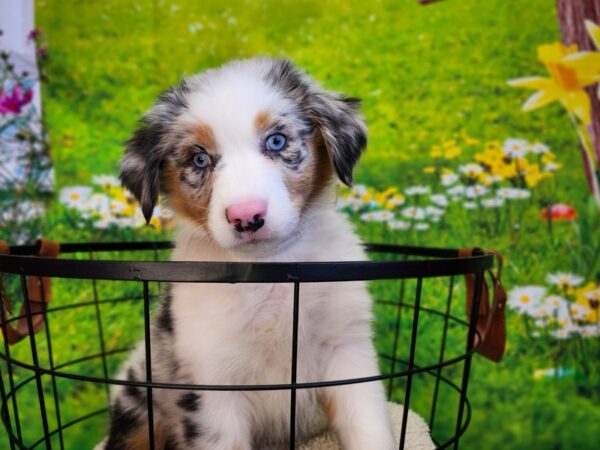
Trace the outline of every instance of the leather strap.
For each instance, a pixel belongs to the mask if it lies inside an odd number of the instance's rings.
[[[48,277],[30,276],[27,279],[27,290],[28,298],[23,301],[28,301],[34,333],[40,331],[44,324],[44,313],[46,309],[46,303],[51,302],[51,279]],[[25,303],[24,302],[19,313],[19,318],[14,328],[11,323],[7,323],[1,328],[5,334],[5,338],[9,344],[13,345],[29,335],[29,330]],[[37,255],[43,257],[57,257],[60,251],[60,247],[59,243],[43,239],[36,241],[37,251]],[[6,317],[13,312],[12,304],[4,288],[2,281],[2,274],[0,274],[0,295],[2,298],[2,307],[4,308]],[[10,254],[10,248],[5,241],[0,241],[0,254]]]
[[[478,352],[483,356],[495,362],[499,362],[502,358],[505,350],[506,338],[505,306],[507,298],[506,291],[501,281],[501,276],[503,260],[499,252],[492,250],[484,252],[477,248],[465,248],[459,250],[459,257],[469,257],[478,254],[491,254],[495,256],[497,261],[497,268],[496,273],[488,272],[492,286],[492,301],[490,306],[490,291],[488,283],[484,276],[482,283],[479,300],[479,308],[476,326],[478,332],[481,337],[481,342],[476,342]],[[474,296],[476,278],[474,274],[465,274],[467,314],[470,318]]]

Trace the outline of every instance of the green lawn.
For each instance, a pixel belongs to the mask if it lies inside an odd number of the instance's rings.
[[[392,232],[379,224],[361,222],[356,216],[357,229],[365,240],[448,247],[477,246],[499,249],[507,258],[506,286],[543,284],[548,272],[575,271],[593,281],[599,267],[592,262],[600,234],[598,208],[590,205],[575,133],[562,109],[554,105],[526,115],[519,110],[528,93],[507,87],[506,79],[544,73],[536,58],[536,46],[558,40],[556,15],[550,0],[448,0],[423,8],[416,0],[378,1],[230,1],[107,1],[37,0],[37,24],[49,35],[48,75],[44,103],[58,187],[89,183],[93,174],[116,174],[123,147],[141,113],[150,106],[158,93],[186,75],[233,59],[259,55],[286,55],[329,88],[361,97],[370,132],[369,148],[357,170],[356,181],[380,189],[435,183],[422,169],[432,163],[431,147],[456,138],[464,150],[458,161],[466,164],[485,142],[515,137],[547,143],[564,167],[528,200],[494,216],[484,210],[473,212],[451,205],[446,220],[424,232]],[[600,384],[598,338],[564,343],[531,338],[528,321],[508,310],[508,352],[500,365],[476,357],[469,390],[474,416],[460,447],[471,449],[588,449],[596,448]],[[94,314],[90,311],[66,314],[49,324],[63,320],[73,326],[53,340],[58,360],[98,352]],[[55,203],[45,224],[44,235],[64,241],[160,238],[154,232],[92,231],[77,229],[64,208]],[[102,308],[111,349],[139,338],[140,310],[124,304]],[[71,419],[103,405],[103,390],[59,379],[59,389],[65,413]],[[571,203],[579,212],[578,221],[555,223],[551,235],[540,217],[540,200]],[[440,321],[424,318],[419,330],[419,357],[426,362],[439,347]],[[88,448],[102,436],[104,423],[100,418],[92,426],[76,427],[65,436],[71,449]],[[377,346],[384,351],[390,349],[395,311],[377,306]],[[63,281],[56,284],[56,305],[89,298],[91,286]],[[432,383],[418,378],[411,407],[427,415]],[[564,378],[533,379],[535,369],[552,367],[558,360],[576,373]],[[33,390],[19,397],[22,416],[36,415],[37,399]],[[443,306],[444,286],[433,284],[425,301],[438,308]],[[374,296],[390,296],[397,292],[397,284],[373,285]],[[104,295],[117,295],[136,287],[103,284]],[[450,351],[459,352],[464,342],[462,335],[452,333]],[[455,294],[456,315],[463,315],[461,286]],[[82,372],[99,374],[100,365],[91,363],[80,366]],[[447,432],[451,424],[442,412],[438,432]],[[29,358],[26,342],[13,348],[22,358]],[[482,142],[471,147],[461,140],[464,133]],[[581,342],[587,360],[573,359]],[[40,426],[33,421],[26,432],[39,436]],[[450,411],[456,407],[451,394],[444,397]],[[110,369],[115,371],[120,358],[110,360]],[[4,435],[0,433],[0,448],[7,448]],[[394,399],[402,400],[402,389],[396,390]]]

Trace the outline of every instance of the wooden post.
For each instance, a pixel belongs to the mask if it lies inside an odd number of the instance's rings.
[[[589,19],[596,23],[600,23],[600,0],[557,0],[557,12],[562,40],[566,45],[577,44],[580,50],[590,50],[594,49],[593,43],[589,37],[585,28],[584,20]],[[588,129],[596,157],[596,161],[600,161],[600,101],[597,94],[597,85],[586,88],[591,100],[591,123],[588,127]],[[583,164],[587,164],[586,157]]]

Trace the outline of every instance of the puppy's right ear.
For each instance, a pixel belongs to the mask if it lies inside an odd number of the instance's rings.
[[[127,148],[121,164],[120,179],[123,185],[133,194],[140,204],[146,221],[149,222],[151,218],[158,199],[160,184],[159,174],[161,162],[159,147],[162,133],[145,118],[140,121],[139,127],[127,144]]]

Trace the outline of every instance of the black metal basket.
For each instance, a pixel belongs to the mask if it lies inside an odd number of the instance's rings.
[[[28,299],[28,276],[48,276],[66,293],[45,308],[46,326],[41,334],[32,333],[32,314],[28,301],[23,304],[29,331],[29,346],[24,342],[11,348],[5,338],[0,358],[6,363],[0,368],[1,417],[7,431],[10,448],[82,448],[78,436],[90,432],[89,423],[99,418],[106,420],[110,385],[126,385],[146,388],[150,442],[153,447],[153,389],[219,390],[227,391],[289,390],[291,399],[290,418],[290,449],[295,448],[295,401],[297,390],[384,380],[389,398],[405,404],[399,447],[404,448],[408,409],[414,405],[428,420],[434,442],[440,448],[456,447],[470,422],[471,410],[467,395],[472,358],[478,333],[475,326],[485,271],[493,268],[493,257],[485,254],[459,258],[457,250],[384,245],[366,245],[367,250],[377,261],[347,262],[265,263],[181,262],[161,261],[172,246],[169,242],[61,244],[61,255],[70,254],[70,259],[36,257],[37,246],[14,246],[10,255],[0,255],[0,273],[4,273],[5,285],[22,299]],[[294,285],[291,376],[289,384],[265,385],[185,385],[152,382],[150,354],[150,319],[153,300],[159,295],[161,282],[242,283],[290,283]],[[296,375],[299,294],[303,283],[357,281],[370,281],[374,291],[377,327],[381,326],[379,349],[381,376],[323,382],[297,383]],[[130,317],[143,317],[143,336],[146,347],[146,382],[134,382],[109,377],[130,349],[129,345],[119,346],[119,326],[111,334],[109,325],[127,313]],[[97,334],[97,352],[81,356],[74,350],[56,347],[57,333],[71,332],[77,340],[77,327],[91,324]],[[83,412],[78,408],[76,417],[67,417],[69,400],[82,397],[82,383],[102,391],[95,394],[104,405]],[[469,319],[465,315],[464,302],[452,302],[454,292],[465,288],[456,276],[473,273],[476,282]],[[419,348],[424,337],[437,348],[421,358]],[[6,337],[6,325],[18,321],[21,316],[8,318],[0,307],[2,328]],[[66,310],[78,310],[78,323],[74,324],[63,318]],[[429,307],[422,299],[427,284],[432,286],[428,294],[435,304]],[[144,312],[138,316],[131,309],[134,304]],[[104,292],[102,283],[114,284]],[[420,389],[414,387],[420,382],[425,383]],[[114,295],[114,285],[120,294]]]

